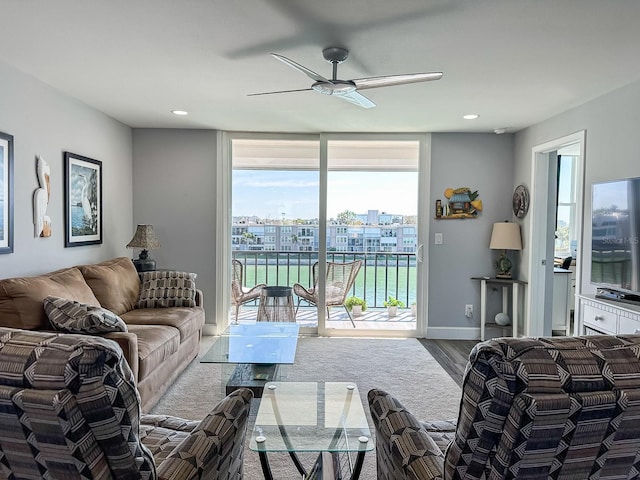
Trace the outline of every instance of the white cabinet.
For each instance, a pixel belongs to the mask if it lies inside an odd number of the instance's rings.
[[[640,333],[640,306],[620,302],[616,302],[604,299],[595,298],[595,295],[579,295],[580,324],[584,334],[627,334]]]
[[[558,268],[554,268],[553,287],[552,322],[552,331],[562,331],[564,335],[570,335],[571,313],[573,306],[571,271]]]

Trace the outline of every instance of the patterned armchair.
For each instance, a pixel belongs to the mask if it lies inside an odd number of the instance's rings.
[[[381,390],[373,389],[367,394],[376,433],[378,479],[586,479],[611,478],[638,479],[640,472],[640,335],[614,336],[594,336],[542,338],[499,338],[477,344],[471,353],[464,378],[458,424],[420,422],[394,398]]]
[[[140,416],[140,399],[129,367],[116,343],[98,336],[62,334],[0,328],[0,478],[21,479],[45,478],[56,479],[82,478],[105,479],[242,479],[243,445],[252,394],[249,389],[240,389],[223,399],[203,421],[194,422],[172,417],[152,415]]]

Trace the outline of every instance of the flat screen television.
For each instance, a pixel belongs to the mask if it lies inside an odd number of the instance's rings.
[[[636,302],[640,300],[640,177],[595,183],[592,184],[592,226],[591,283],[598,287],[598,296],[615,300]]]

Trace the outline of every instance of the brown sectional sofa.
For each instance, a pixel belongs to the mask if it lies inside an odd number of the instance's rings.
[[[204,320],[203,297],[201,291],[196,290],[196,307],[135,308],[140,292],[140,278],[131,260],[126,257],[119,257],[102,263],[76,266],[32,277],[20,277],[0,280],[0,326],[32,330],[52,330],[44,309],[43,302],[45,297],[51,295],[105,308],[119,315],[127,325],[128,331],[108,333],[101,335],[116,341],[122,349],[137,382],[143,412],[148,412],[191,361],[197,356]]]

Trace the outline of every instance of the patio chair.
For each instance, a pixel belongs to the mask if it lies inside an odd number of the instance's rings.
[[[344,304],[346,298],[354,283],[359,270],[362,264],[361,260],[345,263],[327,262],[327,268],[325,288],[325,300],[327,311],[327,319],[330,315],[330,307],[335,306],[343,306],[345,309],[354,328],[355,326],[351,313]],[[317,262],[312,266],[313,283],[313,287],[309,289],[298,283],[293,284],[294,293],[298,296],[298,302],[296,308],[296,315],[302,299],[313,305],[318,305],[318,271],[319,263]]]
[[[244,276],[243,265],[239,260],[233,259],[232,264],[231,302],[235,309],[235,323],[237,323],[239,312],[241,305],[257,299],[260,295],[262,288],[268,286],[264,283],[261,283],[249,288],[249,287],[244,286]]]
[[[640,408],[640,335],[593,336],[534,338],[498,338],[479,343],[472,350],[464,376],[458,421],[423,422],[415,418],[396,398],[377,388],[368,392],[368,400],[376,434],[377,479],[381,480],[478,479],[569,479],[638,478],[638,457],[640,450],[640,423],[636,420]]]
[[[243,460],[244,442],[253,393],[248,389],[237,390],[220,401],[201,422],[163,415],[141,415],[140,398],[132,373],[119,346],[113,341],[98,336],[0,328],[0,474],[0,478],[23,479],[43,478],[56,480],[65,479],[210,479],[239,480],[243,479]]]

